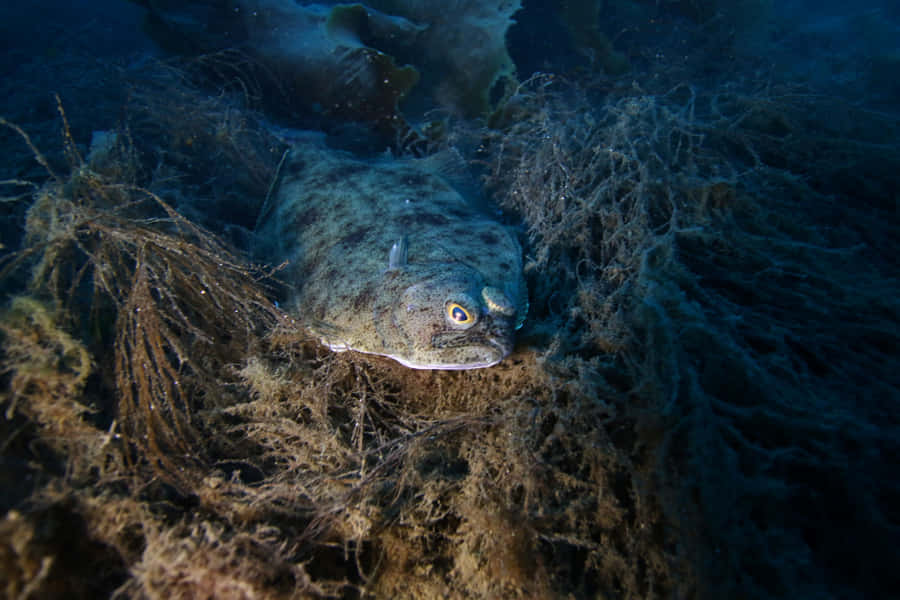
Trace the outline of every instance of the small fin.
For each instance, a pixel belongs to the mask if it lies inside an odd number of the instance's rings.
[[[408,240],[406,236],[404,236],[392,245],[389,255],[389,269],[398,269],[404,267],[408,261]]]
[[[330,347],[335,346],[348,345],[340,340],[346,339],[346,330],[322,320],[308,318],[302,322],[308,332],[314,336],[319,338],[322,343]]]
[[[480,203],[484,198],[483,188],[477,176],[461,152],[455,148],[449,148],[415,160],[415,164],[420,168],[441,178],[469,202]]]

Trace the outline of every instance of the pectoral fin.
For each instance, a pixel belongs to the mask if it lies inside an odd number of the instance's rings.
[[[398,269],[406,266],[408,259],[408,241],[406,235],[392,245],[389,255],[389,269]]]

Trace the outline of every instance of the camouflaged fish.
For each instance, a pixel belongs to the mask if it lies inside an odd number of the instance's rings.
[[[522,272],[521,248],[513,234],[461,196],[443,177],[425,168],[426,160],[385,158],[365,162],[319,144],[295,143],[282,167],[280,183],[264,208],[257,227],[259,256],[273,264],[288,263],[281,276],[293,289],[285,308],[334,351],[352,350],[389,357],[408,367],[419,369],[471,369],[495,365],[512,351],[514,331],[522,324],[527,310],[527,291]]]

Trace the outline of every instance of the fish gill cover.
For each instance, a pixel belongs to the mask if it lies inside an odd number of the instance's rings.
[[[276,112],[269,107],[288,98],[266,54],[246,35],[233,47],[222,40],[250,25],[233,17],[236,4],[145,2],[148,31],[180,54],[151,57],[143,47],[98,59],[98,35],[127,24],[129,5],[6,54],[2,116],[3,258],[2,370],[0,572],[4,595],[13,598],[387,598],[474,597],[736,598],[885,597],[900,584],[893,562],[900,524],[898,400],[897,203],[900,124],[895,89],[881,74],[898,49],[884,46],[851,77],[844,60],[860,48],[829,54],[826,36],[843,22],[879,38],[899,17],[889,10],[818,19],[794,33],[763,2],[591,3],[561,11],[497,4],[495,13],[515,64],[530,64],[544,50],[542,71],[490,90],[474,116],[458,105],[459,78],[441,67],[383,105],[365,88],[346,96],[378,111],[330,111],[312,91]],[[249,260],[257,214],[276,189],[285,149],[305,136],[297,126],[324,128],[330,142],[374,164],[405,153],[458,152],[481,174],[497,219],[519,229],[531,306],[512,355],[489,369],[456,372],[416,371],[379,357],[327,350],[276,302],[290,284],[284,266]],[[405,70],[402,48],[376,47],[371,29],[418,36],[431,18],[387,5],[303,6],[302,11],[346,17],[362,46],[393,55],[380,64]],[[832,69],[798,82],[791,44],[822,39],[818,58]],[[4,7],[7,27],[36,18]],[[780,57],[773,67],[759,60],[761,46]],[[628,74],[615,76],[618,56],[628,57]],[[576,27],[572,15],[596,15],[597,21]],[[447,23],[471,16],[463,2]]]

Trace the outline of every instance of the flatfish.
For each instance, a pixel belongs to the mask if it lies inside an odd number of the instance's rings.
[[[278,186],[269,197],[257,225],[257,255],[269,264],[286,264],[280,275],[290,288],[283,308],[334,351],[350,350],[385,356],[415,369],[469,369],[493,366],[511,352],[515,332],[524,320],[528,305],[520,246],[513,232],[461,195],[428,159],[399,159],[386,156],[366,161],[316,142],[295,142],[282,166]]]

